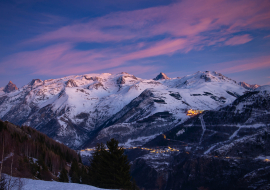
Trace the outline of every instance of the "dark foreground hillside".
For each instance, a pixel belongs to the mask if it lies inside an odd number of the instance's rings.
[[[44,134],[30,127],[24,126],[20,127],[6,121],[4,122],[0,120],[0,136],[1,144],[0,148],[1,162],[2,160],[2,153],[4,159],[3,164],[3,168],[2,172],[16,177],[20,177],[37,179],[50,180],[58,180],[57,176],[60,171],[64,168],[69,169],[68,163],[70,163],[74,160],[79,161],[79,157],[77,153],[73,150],[64,145],[53,140]]]
[[[112,139],[106,143],[108,150],[106,149],[104,144],[98,144],[91,163],[89,167],[82,164],[81,157],[77,152],[69,148],[63,144],[59,143],[40,132],[30,127],[24,126],[20,127],[6,121],[4,122],[0,120],[0,137],[1,141],[0,156],[0,174],[7,174],[13,177],[18,177],[36,179],[40,179],[50,181],[54,181],[78,183],[90,185],[87,189],[92,189],[92,186],[111,189],[131,189],[138,190],[135,182],[131,180],[130,171],[130,166],[126,155],[124,155],[124,150],[118,147],[118,141]],[[11,177],[8,181],[8,188],[6,188],[7,184],[7,179],[2,179],[1,177],[7,178],[4,175],[0,176],[0,190],[10,189]],[[14,181],[15,187],[19,186]],[[4,184],[5,188],[2,188],[2,184]]]

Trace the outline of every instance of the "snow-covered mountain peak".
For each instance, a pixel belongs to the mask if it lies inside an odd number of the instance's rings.
[[[256,84],[251,85],[245,82],[239,82],[239,85],[249,90],[253,90],[259,87],[261,86]]]
[[[160,74],[156,76],[153,80],[157,80],[170,79],[166,74],[161,72]]]
[[[214,71],[206,71],[202,72],[200,71],[196,73],[194,77],[198,77],[206,82],[231,82],[236,83],[235,81],[225,76],[220,73],[218,73]]]
[[[34,79],[28,84],[32,86],[43,83],[43,81],[39,79]]]
[[[199,71],[195,73],[194,74],[185,76],[181,78],[172,79],[171,82],[168,82],[169,86],[173,86],[179,88],[194,88],[199,85],[201,86],[202,85],[206,83],[225,83],[229,85],[236,85],[238,86],[235,81],[221,74],[214,71],[207,71],[201,72],[203,71]]]

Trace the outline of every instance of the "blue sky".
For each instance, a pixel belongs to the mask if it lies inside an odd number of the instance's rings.
[[[192,1],[184,0],[180,1],[172,0],[138,0],[134,1],[126,0],[102,0],[98,1],[90,0],[66,1],[34,0],[0,1],[0,86],[5,86],[10,80],[19,86],[25,85],[34,78],[47,79],[79,74],[110,72],[108,73],[128,72],[142,78],[153,78],[160,72],[164,72],[170,77],[180,77],[200,71],[209,70],[214,70],[238,81],[243,81],[253,84],[270,84],[270,0],[208,0],[204,1],[196,0]]]

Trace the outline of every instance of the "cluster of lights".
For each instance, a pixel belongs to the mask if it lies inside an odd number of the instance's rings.
[[[195,110],[191,109],[187,111],[187,115],[189,116],[193,116],[203,113],[204,110]]]
[[[138,147],[132,147],[128,148],[122,148],[125,149],[140,149],[150,151],[152,153],[160,153],[171,152],[175,152],[173,151],[179,152],[179,150],[174,148],[169,147],[164,149],[154,149],[150,148]],[[93,148],[87,148],[83,150],[80,151],[95,151],[95,149]],[[166,137],[165,134],[164,136]]]

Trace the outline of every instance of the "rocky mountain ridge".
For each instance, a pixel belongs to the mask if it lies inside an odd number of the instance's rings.
[[[260,87],[260,85],[254,84],[253,85],[243,82],[239,82],[239,86],[240,85],[245,88],[249,90],[253,90],[259,87]]]

